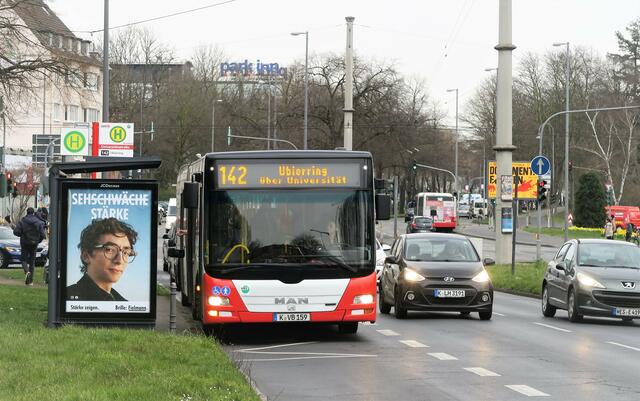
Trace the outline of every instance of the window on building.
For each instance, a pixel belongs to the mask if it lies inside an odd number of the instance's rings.
[[[73,105],[67,105],[65,109],[65,121],[77,122],[80,121],[80,110],[79,106]]]
[[[53,106],[53,113],[52,118],[55,120],[60,121],[62,120],[64,116],[63,113],[63,109],[62,105],[58,103],[54,103]]]
[[[98,90],[98,75],[94,73],[85,73],[84,76],[84,87],[91,90]]]
[[[91,108],[85,108],[84,111],[84,122],[88,122],[89,123],[94,122],[98,122],[100,121],[99,116],[99,110]]]

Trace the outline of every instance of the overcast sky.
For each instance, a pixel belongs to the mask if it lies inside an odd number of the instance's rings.
[[[320,1],[298,0],[236,0],[229,3],[187,14],[141,24],[156,34],[160,40],[170,45],[182,60],[188,60],[197,46],[212,44],[221,46],[231,61],[254,60],[284,64],[304,59],[304,37],[292,37],[289,32],[309,30],[309,54],[330,52],[343,53],[346,45],[346,16],[355,16],[354,47],[359,57],[393,63],[404,75],[426,79],[429,94],[450,115],[446,123],[453,123],[455,115],[455,94],[445,92],[449,88],[459,88],[460,111],[479,83],[491,73],[483,69],[497,66],[498,53],[494,48],[498,39],[498,0],[328,0]],[[553,49],[552,43],[569,41],[572,46],[584,46],[601,55],[618,50],[614,32],[621,31],[632,21],[640,16],[640,0],[513,0],[513,23],[514,65],[527,52],[543,53]],[[184,0],[180,1],[140,0],[110,0],[110,27],[222,2],[226,0]],[[101,29],[103,25],[103,0],[49,0],[49,4],[71,30],[86,31]],[[99,39],[103,33],[96,33],[93,40]],[[91,38],[88,34],[78,32],[79,36]]]

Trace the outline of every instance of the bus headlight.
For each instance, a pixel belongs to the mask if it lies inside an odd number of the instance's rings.
[[[210,306],[226,306],[230,305],[230,301],[229,298],[220,296],[210,296],[207,301]]]
[[[404,268],[404,279],[407,281],[413,282],[417,282],[425,280],[425,277],[414,271],[408,268]]]
[[[484,283],[490,281],[490,278],[486,270],[484,270],[482,271],[472,278],[472,281],[480,283]]]
[[[355,296],[353,300],[353,304],[370,304],[374,302],[374,296],[370,294],[362,294],[364,295],[359,295]]]

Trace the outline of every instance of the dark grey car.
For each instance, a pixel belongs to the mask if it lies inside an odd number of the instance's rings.
[[[543,316],[554,317],[557,308],[568,310],[569,321],[577,322],[585,315],[620,318],[627,321],[640,317],[640,248],[630,243],[620,241],[592,239],[570,240],[562,246],[554,258],[549,263],[543,279],[541,300]]]
[[[432,231],[433,219],[429,217],[417,216],[412,218],[410,222],[407,225],[406,233],[416,233],[427,232]]]
[[[394,244],[384,266],[380,281],[379,296],[380,313],[387,314],[394,306],[396,318],[406,318],[408,310],[447,311],[455,311],[467,316],[470,312],[478,312],[481,320],[488,320],[492,317],[493,286],[484,266],[495,262],[489,258],[481,261],[471,242],[465,236],[450,234],[428,233],[402,235]]]

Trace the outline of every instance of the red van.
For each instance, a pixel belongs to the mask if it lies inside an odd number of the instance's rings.
[[[614,216],[614,223],[616,227],[626,228],[626,223],[627,217],[635,227],[640,223],[640,208],[637,206],[607,206],[606,209],[607,216]]]

